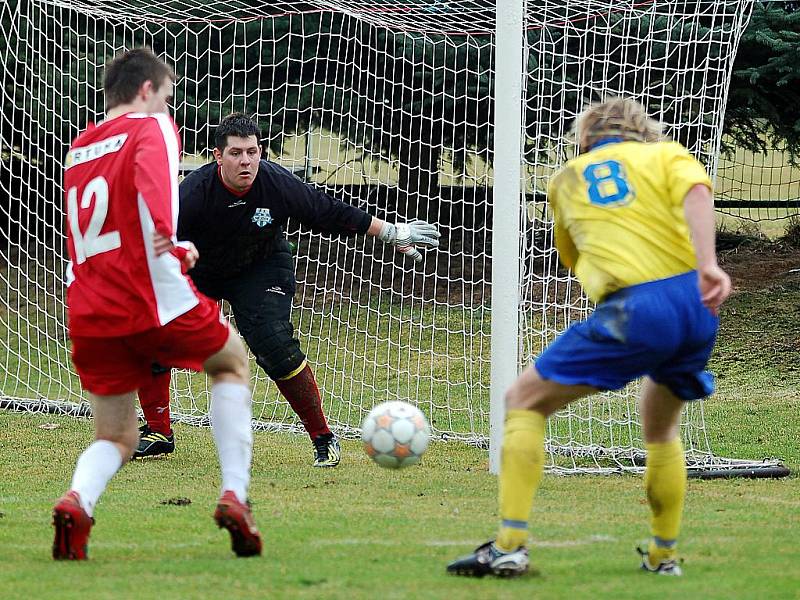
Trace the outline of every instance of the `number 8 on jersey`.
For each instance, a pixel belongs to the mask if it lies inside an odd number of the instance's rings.
[[[583,176],[588,184],[588,191],[589,199],[592,204],[608,207],[624,206],[630,203],[635,197],[635,192],[625,176],[625,172],[621,163],[615,160],[607,160],[602,162],[589,164],[583,171]]]

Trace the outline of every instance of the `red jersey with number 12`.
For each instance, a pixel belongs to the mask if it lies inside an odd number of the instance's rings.
[[[67,301],[70,335],[92,337],[111,337],[127,335],[162,326],[196,306],[200,302],[192,282],[182,272],[179,256],[186,252],[181,249],[156,257],[152,240],[155,230],[175,241],[178,212],[178,169],[180,146],[175,122],[166,114],[129,113],[88,128],[75,139],[66,158],[64,182],[67,220],[69,264],[67,268]]]

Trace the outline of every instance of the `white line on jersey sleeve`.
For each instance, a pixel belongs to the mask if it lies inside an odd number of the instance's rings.
[[[199,300],[181,270],[181,264],[177,257],[170,253],[166,253],[156,258],[152,242],[155,226],[146,203],[139,193],[138,202],[140,221],[150,275],[155,296],[160,323],[163,325],[184,314],[199,304]],[[179,144],[171,120],[166,114],[153,114],[148,116],[156,119],[165,143],[169,165],[171,213],[174,243],[179,206],[178,183]]]
[[[146,203],[139,193],[138,198],[138,206],[142,233],[150,276],[155,297],[160,325],[164,325],[190,310],[199,304],[199,299],[181,271],[181,264],[178,258],[169,252],[156,257],[152,240],[155,230],[155,226]]]

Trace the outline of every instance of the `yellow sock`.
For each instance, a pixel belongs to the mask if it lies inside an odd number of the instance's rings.
[[[676,542],[680,528],[686,489],[686,466],[681,439],[677,438],[668,443],[645,443],[647,453],[646,470],[644,479],[647,496],[651,511],[651,532],[653,537],[650,543],[650,564],[655,566],[664,559],[674,558],[676,551]]]
[[[528,522],[535,494],[542,477],[544,458],[544,438],[546,417],[538,412],[527,410],[509,410],[506,415],[499,482],[499,498],[500,514],[502,520],[496,543],[499,549],[511,552],[528,541]]]

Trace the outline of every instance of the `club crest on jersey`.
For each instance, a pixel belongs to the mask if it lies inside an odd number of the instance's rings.
[[[273,222],[273,219],[268,208],[257,208],[252,218],[252,222],[261,227],[262,227]]]

